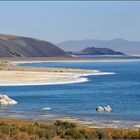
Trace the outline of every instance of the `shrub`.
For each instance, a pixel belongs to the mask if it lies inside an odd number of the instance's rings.
[[[0,125],[0,129],[2,134],[4,135],[8,135],[9,137],[10,133],[10,129],[8,125],[6,124],[2,124],[4,125]]]
[[[27,127],[26,126],[22,126],[21,128],[20,126],[20,131],[22,132],[26,132],[27,131]]]
[[[36,121],[33,125],[33,126],[38,127],[40,127],[40,124],[37,122]]]
[[[104,130],[100,129],[96,129],[93,133],[93,136],[97,139],[102,140],[106,139],[110,139],[110,137],[108,133]]]
[[[29,126],[26,131],[29,135],[34,135],[35,134],[34,127],[30,126]]]
[[[54,124],[55,126],[60,128],[61,129],[67,129],[76,128],[76,124],[67,122],[65,120],[64,122],[59,120],[57,120]]]
[[[42,129],[37,129],[36,134],[37,134],[39,138],[41,138],[45,137],[45,133],[43,132],[46,132]]]
[[[18,134],[19,132],[20,134],[20,129],[18,127],[14,126],[12,127],[10,127],[10,136],[12,137]]]
[[[49,132],[46,131],[44,135],[46,139],[52,139],[54,136],[51,132],[47,131]]]
[[[88,130],[82,129],[80,129],[79,132],[83,135],[85,139],[89,139],[93,138],[92,135],[92,133],[87,131]]]
[[[74,139],[84,139],[84,137],[82,133],[77,129],[70,129],[66,131],[65,135],[67,135]]]
[[[70,123],[61,121],[57,121],[52,124],[42,123],[35,123],[29,122],[29,124],[27,123],[22,122],[21,124],[18,123],[14,125],[3,122],[0,123],[0,139],[5,140],[20,140],[24,139],[29,140],[44,140],[48,139],[49,140],[54,138],[61,139],[71,140],[75,139],[82,140],[103,140],[108,139],[106,140],[119,139],[140,139],[140,130],[136,129],[89,129],[78,127],[73,123]]]

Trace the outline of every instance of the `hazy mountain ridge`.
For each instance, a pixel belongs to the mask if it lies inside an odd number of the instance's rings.
[[[69,55],[64,51],[56,46],[50,42],[42,40],[32,38],[28,37],[23,37],[19,36],[9,35],[0,34],[0,57],[62,57],[60,56],[65,57]]]
[[[107,41],[103,40],[85,39],[87,40],[75,40],[65,41],[58,44],[56,45],[58,46],[62,49],[66,51],[79,51],[88,47],[96,46],[94,47],[98,48],[108,48],[118,51],[122,52],[126,54],[135,55],[140,55],[140,41],[130,41],[123,39],[115,39]]]

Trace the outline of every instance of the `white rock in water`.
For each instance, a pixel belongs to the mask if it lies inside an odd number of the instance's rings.
[[[0,105],[8,105],[17,104],[17,101],[16,101],[12,99],[6,95],[1,95],[0,93]]]
[[[49,107],[45,107],[47,108],[43,108],[43,110],[51,110],[51,108]]]

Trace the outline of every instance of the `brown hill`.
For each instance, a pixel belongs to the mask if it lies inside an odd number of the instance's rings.
[[[67,53],[50,42],[42,40],[26,37],[16,36],[12,35],[8,35],[0,34],[0,57],[67,57],[68,55]]]

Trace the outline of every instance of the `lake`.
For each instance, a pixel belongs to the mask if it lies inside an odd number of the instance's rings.
[[[0,92],[6,94],[19,102],[16,105],[4,107],[0,107],[0,116],[4,116],[22,118],[34,120],[41,120],[50,119],[67,116],[72,117],[93,121],[115,121],[124,122],[127,124],[136,123],[140,123],[140,62],[134,62],[57,62],[33,63],[21,64],[19,65],[32,66],[48,67],[65,68],[77,68],[95,70],[100,70],[104,72],[113,72],[116,74],[110,75],[92,76],[88,76],[89,81],[87,82],[70,84],[52,85],[26,86],[22,86],[0,87]],[[96,112],[96,107],[100,105],[109,105],[113,108],[113,112],[103,113]],[[43,110],[44,107],[50,107],[52,110]]]

